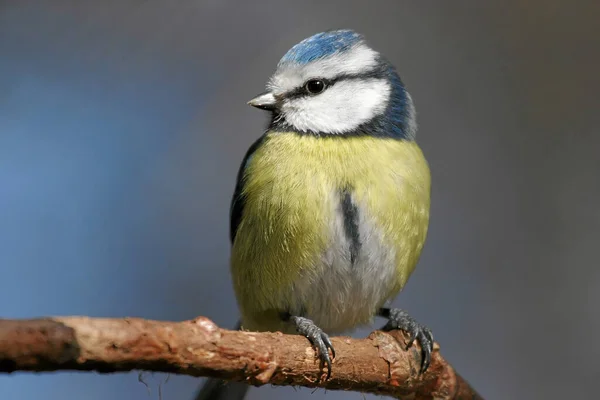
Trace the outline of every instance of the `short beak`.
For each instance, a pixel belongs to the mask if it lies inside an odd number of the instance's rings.
[[[267,91],[261,94],[250,100],[247,104],[265,110],[274,111],[277,107],[277,100],[273,94],[273,93]]]

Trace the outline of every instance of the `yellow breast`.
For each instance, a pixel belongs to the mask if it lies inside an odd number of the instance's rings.
[[[231,264],[235,290],[244,321],[254,321],[255,328],[263,328],[268,325],[263,319],[274,318],[277,312],[284,311],[302,295],[296,281],[317,282],[319,278],[315,265],[321,265],[331,243],[331,227],[335,222],[340,190],[350,190],[355,203],[360,204],[381,234],[381,239],[394,255],[395,279],[382,302],[395,295],[402,287],[415,267],[425,240],[429,216],[430,194],[430,176],[427,164],[416,142],[365,136],[351,137],[298,135],[293,133],[270,133],[251,158],[245,170],[245,206],[232,251]]]

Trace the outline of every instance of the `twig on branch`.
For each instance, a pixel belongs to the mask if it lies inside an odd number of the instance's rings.
[[[221,329],[204,317],[182,322],[164,322],[133,318],[111,319],[80,317],[57,317],[31,320],[0,320],[0,372],[77,370],[82,371],[112,372],[140,370],[222,378],[226,380],[243,381],[253,385],[291,385],[325,388],[331,390],[347,390],[386,395],[398,398],[425,399],[482,399],[479,395],[469,386],[439,354],[439,345],[435,345],[431,365],[425,374],[419,376],[420,348],[415,344],[407,351],[403,349],[406,338],[401,331],[387,333],[376,330],[365,339],[335,337],[331,339],[336,351],[331,377],[327,381],[313,349],[305,337],[275,333],[256,333]]]

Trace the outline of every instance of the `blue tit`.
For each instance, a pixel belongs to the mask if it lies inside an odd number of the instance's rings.
[[[264,93],[249,101],[249,105],[269,111],[270,120],[267,130],[249,149],[241,164],[230,209],[231,271],[243,329],[255,331],[279,331],[305,335],[331,373],[331,359],[336,355],[328,335],[345,332],[372,322],[375,316],[388,318],[385,329],[402,329],[421,345],[423,372],[429,365],[433,344],[430,330],[417,322],[403,310],[385,307],[405,285],[419,259],[428,229],[430,205],[430,172],[423,154],[415,140],[417,125],[413,101],[393,66],[365,42],[364,37],[350,30],[333,30],[314,35],[293,46],[282,58]]]

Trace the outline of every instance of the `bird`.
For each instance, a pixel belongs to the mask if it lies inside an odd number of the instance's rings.
[[[422,352],[421,374],[428,369],[433,349],[433,337],[430,329],[419,323],[403,309],[388,306],[404,286],[419,260],[426,239],[429,222],[431,181],[429,166],[416,140],[417,122],[413,101],[395,68],[386,58],[368,44],[364,36],[349,28],[316,33],[294,45],[280,60],[263,93],[250,100],[248,104],[268,112],[269,120],[266,130],[249,148],[240,166],[230,208],[231,274],[241,318],[241,329],[253,331],[278,331],[305,336],[314,348],[329,379],[336,353],[329,336],[371,324],[376,316],[388,319],[383,330],[402,329],[409,335],[408,348],[417,340]],[[243,398],[248,386],[241,383],[217,384],[212,379],[199,393],[197,400]]]

